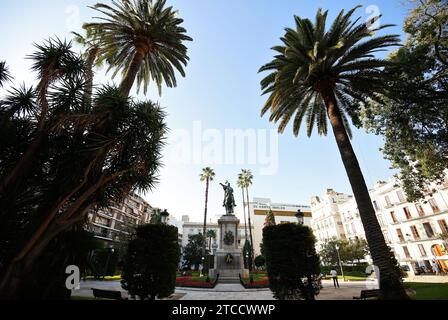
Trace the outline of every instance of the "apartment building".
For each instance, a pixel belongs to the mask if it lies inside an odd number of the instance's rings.
[[[409,202],[397,179],[393,178],[388,181],[379,181],[370,191],[371,200],[374,208],[386,242],[391,248],[400,264],[416,274],[424,272],[448,272],[448,266],[447,243],[441,238],[442,234],[448,235],[448,180],[440,185],[433,185],[428,188],[434,192],[428,192],[425,198],[417,202]],[[320,241],[325,241],[328,236],[340,239],[365,239],[365,233],[356,202],[353,197],[348,196],[344,202],[344,196],[329,209],[320,211],[332,211],[328,216],[334,215],[334,222],[340,222],[340,224],[328,224],[328,228],[323,229],[318,210],[319,206],[313,206],[313,197],[312,201],[313,217],[313,230]]]
[[[117,244],[127,241],[133,230],[136,226],[148,223],[153,212],[153,209],[143,198],[136,194],[131,194],[120,202],[114,204],[107,208],[96,210],[92,210],[88,215],[88,222],[85,229],[93,232],[96,238],[104,242],[106,247],[113,247]]]

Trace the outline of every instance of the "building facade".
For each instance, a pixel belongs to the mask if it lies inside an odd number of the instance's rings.
[[[253,229],[253,239],[255,256],[260,255],[261,251],[260,246],[262,242],[264,223],[269,210],[272,210],[277,224],[286,223],[295,223],[298,221],[296,215],[299,209],[304,215],[304,224],[311,227],[311,208],[307,205],[279,203],[274,203],[268,198],[254,198],[250,205],[251,220]]]
[[[192,222],[187,214],[182,217],[182,232],[180,233],[182,248],[185,248],[189,241],[189,237],[193,235],[202,234],[203,232],[203,222]],[[220,232],[219,227],[217,222],[208,222],[207,225],[207,230],[214,230],[217,236],[215,239],[211,239],[211,244],[209,239],[207,239],[207,249],[210,243],[212,254],[214,248],[217,249],[217,242],[220,237]],[[245,232],[244,221],[240,221],[238,229],[238,237],[237,239],[239,248],[243,249],[245,241]],[[249,229],[247,229],[247,233],[249,234]]]
[[[311,226],[317,241],[317,248],[319,249],[322,244],[331,239],[337,239],[339,240],[346,239],[346,233],[345,233],[340,210],[341,205],[353,199],[353,196],[342,193],[338,193],[332,189],[328,189],[320,196],[312,196],[310,205],[312,214],[312,219]]]
[[[416,274],[426,272],[448,272],[448,265],[447,244],[440,236],[448,233],[448,181],[440,185],[429,186],[433,192],[427,194],[425,198],[417,202],[408,202],[404,191],[400,186],[399,182],[394,178],[386,182],[380,180],[370,191],[371,200],[374,208],[386,242],[391,248],[400,264],[407,267],[406,269]],[[346,201],[342,201],[333,208],[333,213],[336,217],[334,221],[340,221],[340,225],[332,231],[323,229],[318,219],[320,214],[313,212],[319,208],[312,205],[313,213],[313,229],[316,236],[322,241],[328,240],[327,235],[340,239],[365,239],[365,233],[356,203],[353,197],[347,197]]]
[[[136,194],[131,194],[120,203],[116,203],[107,208],[96,210],[92,210],[88,215],[88,222],[85,229],[92,232],[96,238],[104,242],[106,247],[113,247],[117,244],[124,243],[128,240],[134,228],[139,225],[149,223],[153,210],[153,208],[141,197]]]

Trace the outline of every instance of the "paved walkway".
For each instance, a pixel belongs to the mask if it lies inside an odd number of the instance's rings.
[[[177,289],[176,293],[185,295],[180,298],[180,300],[229,300],[233,301],[242,300],[274,300],[272,292],[268,289],[260,289],[256,290],[250,289],[246,289],[238,284],[218,284],[215,289],[204,290],[196,289],[189,289],[185,288]],[[340,282],[340,288],[334,288],[332,281],[324,281],[323,282],[324,289],[322,289],[316,300],[352,300],[354,296],[359,296],[361,290],[367,289],[365,282]]]
[[[175,293],[169,300],[229,300],[233,301],[242,300],[274,300],[272,293],[269,289],[246,289],[239,284],[219,284],[213,289],[181,288],[177,288]],[[361,290],[367,289],[365,282],[344,282],[340,281],[340,288],[333,288],[332,281],[324,280],[322,285],[324,286],[316,300],[352,300],[354,296],[359,296]],[[119,281],[85,281],[81,283],[81,289],[73,292],[73,296],[89,298],[93,298],[92,288],[121,291],[124,297],[128,297],[127,291],[123,290]],[[368,289],[372,289],[370,286]]]

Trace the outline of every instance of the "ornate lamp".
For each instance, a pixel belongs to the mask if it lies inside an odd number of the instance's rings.
[[[166,224],[168,219],[169,215],[168,211],[166,209],[160,214],[161,218],[161,222],[162,224]]]
[[[299,224],[303,225],[304,223],[304,213],[299,209],[295,215],[295,216],[297,219]]]

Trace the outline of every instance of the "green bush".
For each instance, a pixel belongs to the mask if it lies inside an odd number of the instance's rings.
[[[270,288],[273,292],[276,299],[287,300],[296,300],[300,299],[313,300],[315,298],[313,289],[310,281],[320,273],[319,262],[319,258],[315,250],[315,239],[311,229],[305,226],[291,223],[265,227],[263,230],[263,243]]]
[[[157,225],[145,225],[137,228],[136,233],[136,238],[130,241],[123,265],[122,284],[123,288],[128,291],[133,298],[138,297],[143,300],[155,300],[157,296],[160,299],[168,297],[175,291],[177,269],[180,258],[180,250],[178,242],[178,229],[173,226],[159,224]]]

